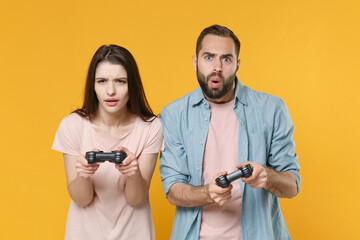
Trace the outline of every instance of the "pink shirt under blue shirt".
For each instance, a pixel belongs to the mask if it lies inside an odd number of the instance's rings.
[[[236,170],[236,165],[238,161],[238,151],[237,147],[238,143],[238,120],[235,115],[233,110],[234,106],[234,100],[229,102],[220,104],[209,102],[211,113],[208,135],[206,141],[203,164],[203,184],[208,185],[217,173],[225,171],[229,173]],[[216,204],[210,204],[203,207],[202,212],[199,240],[215,240],[224,239],[241,240],[240,224],[241,208],[241,194],[239,181],[232,182],[233,187],[231,193],[231,200],[221,207]]]
[[[128,239],[151,240],[155,238],[154,228],[149,200],[148,198],[141,204],[135,207],[130,206],[126,201],[124,195],[124,187],[127,179],[114,167],[114,163],[104,162],[100,166],[91,179],[93,183],[95,193],[93,201],[87,207],[80,207],[71,201],[68,213],[65,235],[65,240],[95,240],[104,239],[111,240]],[[88,118],[84,118],[75,113],[73,113],[63,119],[56,134],[52,149],[68,154],[76,156],[84,156],[86,152],[94,149],[98,149],[107,152],[115,150],[120,146],[125,147],[137,157],[143,154],[149,154],[158,153],[162,145],[162,134],[163,130],[161,122],[156,118],[150,122],[145,122],[138,116],[132,129],[124,135],[117,138],[110,138],[102,135],[96,132]]]

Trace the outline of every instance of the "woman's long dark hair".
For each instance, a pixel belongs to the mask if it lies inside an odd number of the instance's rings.
[[[92,59],[89,68],[86,81],[83,106],[81,108],[73,111],[83,117],[89,117],[97,111],[98,107],[98,100],[94,89],[95,87],[95,77],[96,69],[99,63],[105,61],[114,64],[119,64],[123,66],[127,72],[128,84],[128,91],[129,99],[127,103],[127,107],[130,112],[139,116],[145,121],[151,121],[155,116],[146,98],[141,79],[137,65],[135,60],[131,53],[125,48],[115,45],[103,45],[97,50]]]

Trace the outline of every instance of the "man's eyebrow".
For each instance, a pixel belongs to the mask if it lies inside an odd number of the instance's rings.
[[[204,52],[202,55],[202,56],[206,55],[211,56],[215,56],[216,54],[209,52]]]
[[[233,54],[223,54],[225,55],[221,55],[221,57],[226,58],[234,58]]]
[[[220,56],[223,58],[235,58],[233,54],[229,53],[228,54],[224,54]],[[205,52],[201,55],[203,56],[205,55],[210,56],[212,57],[217,55],[217,54],[209,52]]]

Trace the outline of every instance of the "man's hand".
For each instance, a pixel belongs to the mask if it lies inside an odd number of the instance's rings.
[[[167,197],[170,203],[177,206],[188,207],[192,207],[203,206],[214,203],[220,206],[225,205],[231,198],[231,193],[232,187],[231,183],[227,188],[222,188],[216,184],[216,179],[221,175],[227,174],[227,172],[221,172],[216,175],[208,185],[198,186],[193,186],[189,184],[180,182],[174,183],[170,188]]]
[[[263,165],[256,163],[247,161],[242,163],[241,163],[236,166],[238,168],[240,168],[250,163],[253,168],[252,176],[251,176],[247,178],[243,177],[242,180],[243,182],[247,183],[250,187],[255,188],[266,188],[266,186],[268,179],[268,175],[266,167],[263,166]]]
[[[246,161],[236,166],[239,168],[247,164],[251,164],[253,168],[253,172],[251,177],[246,178],[242,178],[242,181],[246,183],[253,188],[263,188],[274,195],[278,197],[285,198],[294,198],[297,194],[297,187],[295,175],[290,172],[285,171],[281,172],[280,171],[276,171],[270,167],[266,167],[260,164],[252,162]]]
[[[222,206],[226,204],[231,198],[231,191],[232,187],[231,183],[228,187],[224,188],[222,188],[216,184],[216,178],[220,177],[219,176],[227,174],[227,172],[224,172],[217,174],[212,180],[208,186],[208,190],[209,196],[212,200],[215,203],[220,206]]]

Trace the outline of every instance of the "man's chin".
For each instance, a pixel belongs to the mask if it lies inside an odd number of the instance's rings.
[[[214,93],[218,93],[222,91],[224,87],[223,84],[219,84],[219,85],[215,87],[210,84],[209,83],[207,88],[209,92],[210,91]]]
[[[224,96],[224,93],[223,95],[221,89],[207,89],[207,91],[204,91],[205,95],[209,98],[214,99],[218,99]]]

